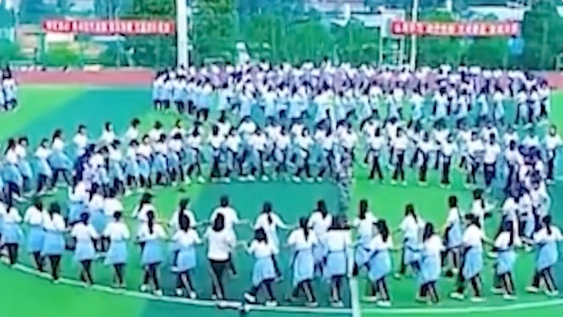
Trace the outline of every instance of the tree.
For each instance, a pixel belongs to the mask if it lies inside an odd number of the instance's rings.
[[[508,39],[504,37],[477,37],[472,40],[464,56],[464,62],[469,65],[477,65],[488,68],[497,68],[506,66],[509,55]],[[492,22],[497,20],[496,16],[491,15],[483,17],[483,21],[490,21]]]
[[[417,61],[418,65],[435,67],[443,64],[460,65],[462,53],[463,48],[461,39],[454,37],[432,36],[425,36],[418,39],[417,56]],[[420,20],[425,21],[448,22],[453,22],[454,19],[450,13],[441,11],[431,11],[429,12],[423,12]]]
[[[522,25],[522,35],[524,42],[524,49],[521,61],[522,68],[531,69],[544,69],[553,68],[557,54],[561,52],[563,41],[563,33],[561,32],[563,24],[557,12],[556,4],[559,1],[553,0],[534,1],[531,9],[525,13]]]
[[[175,64],[176,58],[176,38],[173,36],[149,35],[133,35],[127,36],[126,45],[127,50],[134,49],[133,58],[138,65],[152,67],[171,66]],[[170,19],[174,20],[176,16],[176,0],[134,0],[132,11],[125,15],[125,18],[136,19]]]
[[[197,2],[193,18],[193,31],[192,42],[194,47],[193,56],[195,64],[201,64],[207,59],[224,59],[222,60],[233,62],[235,58],[235,51],[237,23],[235,12],[234,0],[199,0]]]

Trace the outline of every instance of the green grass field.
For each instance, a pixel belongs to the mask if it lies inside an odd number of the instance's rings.
[[[155,317],[211,314],[221,317],[233,316],[239,313],[234,310],[220,310],[211,302],[203,300],[193,301],[170,297],[156,298],[136,292],[141,276],[141,269],[138,265],[138,251],[131,245],[131,260],[127,270],[128,291],[118,292],[107,287],[111,282],[111,270],[97,262],[94,277],[98,286],[86,289],[75,283],[78,268],[68,255],[63,265],[64,283],[55,285],[22,266],[12,270],[0,264],[0,317],[36,316],[55,317],[93,316],[116,317]],[[104,121],[113,121],[117,131],[122,132],[134,116],[140,118],[146,129],[157,119],[170,126],[177,118],[174,114],[153,113],[149,103],[150,91],[140,89],[108,89],[71,86],[25,86],[21,88],[20,109],[14,113],[3,113],[0,117],[0,139],[26,134],[35,145],[39,139],[48,136],[55,128],[62,128],[70,138],[79,123],[88,125],[91,136],[98,135]],[[284,306],[272,309],[257,308],[249,313],[258,316],[321,314],[362,316],[413,315],[437,314],[450,317],[460,314],[498,317],[521,316],[536,313],[554,317],[562,309],[563,299],[550,299],[541,295],[527,295],[524,290],[532,275],[533,254],[520,254],[515,274],[519,298],[515,302],[507,302],[490,294],[490,269],[485,272],[485,291],[488,301],[479,305],[451,300],[445,297],[453,288],[454,280],[444,279],[439,285],[442,301],[439,306],[428,306],[415,303],[416,280],[389,281],[393,306],[385,310],[374,305],[360,302],[365,287],[362,279],[352,285],[351,298],[344,309],[327,308],[326,302],[328,285],[320,282],[316,286],[319,299],[325,301],[319,309]],[[282,182],[191,185],[183,193],[174,188],[156,189],[156,204],[163,218],[171,214],[180,198],[187,196],[193,201],[193,209],[199,219],[206,219],[222,194],[229,194],[242,218],[254,219],[264,200],[272,201],[278,213],[289,223],[294,223],[300,215],[308,213],[317,199],[325,199],[334,210],[337,203],[337,189],[331,184],[297,184]],[[454,172],[454,183],[451,189],[442,189],[437,184],[436,175],[432,175],[429,188],[416,187],[414,179],[408,187],[395,187],[388,184],[372,184],[366,180],[366,171],[358,167],[354,185],[350,216],[356,213],[355,207],[360,199],[366,198],[370,201],[372,211],[395,227],[402,217],[404,205],[412,201],[424,218],[439,225],[444,223],[446,216],[446,197],[452,194],[458,195],[465,207],[470,203],[470,194],[462,185],[460,174]],[[250,283],[251,260],[240,251],[235,260],[240,272],[238,279],[230,281],[227,287],[227,297],[235,302]],[[195,277],[202,300],[210,297],[210,287],[203,254]],[[555,124],[563,128],[563,106],[563,94],[554,94],[552,116]],[[558,198],[563,192],[563,185],[559,183],[551,188],[554,201],[553,210],[563,209],[563,200]],[[165,265],[162,269],[162,278],[165,290],[170,294],[175,279]],[[127,212],[132,210],[139,196],[131,196],[123,200]],[[279,299],[290,290],[286,281],[276,287]],[[250,228],[240,228],[239,238],[246,241],[251,235]],[[27,267],[31,262],[27,254],[22,253],[19,260]],[[280,260],[287,266],[287,254],[283,254]],[[61,191],[56,197],[65,197]],[[563,274],[557,279],[563,283]],[[559,213],[554,216],[563,218]],[[557,271],[563,273],[563,267]]]

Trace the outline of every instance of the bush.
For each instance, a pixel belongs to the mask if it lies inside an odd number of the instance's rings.
[[[43,55],[41,61],[44,66],[51,67],[65,67],[80,66],[80,57],[79,53],[72,49],[66,46],[53,46],[48,49]]]
[[[19,56],[20,49],[17,43],[15,43],[5,39],[0,39],[0,65],[3,65],[8,63],[18,58]]]

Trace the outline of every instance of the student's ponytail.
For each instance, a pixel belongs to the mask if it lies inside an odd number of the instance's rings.
[[[149,234],[153,234],[154,230],[154,213],[152,210],[147,212],[147,222],[149,233]]]
[[[272,206],[271,202],[268,201],[264,203],[262,212],[267,215],[267,220],[269,225],[272,225],[273,223],[272,210]]]
[[[550,235],[552,234],[551,222],[552,224],[552,217],[550,215],[546,215],[547,216],[544,216],[543,221],[544,225],[549,236]]]
[[[304,232],[305,240],[308,240],[309,235],[310,231],[310,230],[308,226],[308,219],[305,217],[301,217],[299,220],[299,226],[303,231]]]
[[[177,222],[178,220],[178,224],[181,224],[182,218],[185,214],[184,214],[189,204],[189,199],[187,198],[185,198],[181,200],[179,204],[178,217]]]

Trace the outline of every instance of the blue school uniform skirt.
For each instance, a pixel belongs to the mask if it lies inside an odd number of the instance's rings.
[[[523,216],[524,223],[523,230],[522,234],[526,237],[528,238],[532,238],[534,232],[536,227],[536,223],[535,218],[533,214],[527,214]]]
[[[74,260],[79,262],[88,260],[92,260],[96,258],[96,253],[93,241],[90,239],[86,239],[88,240],[77,240],[75,247],[74,254]]]
[[[536,253],[536,271],[540,271],[544,269],[549,268],[556,264],[558,259],[558,253],[557,246],[556,242],[550,241],[552,242],[542,243],[538,245]]]
[[[45,233],[43,246],[41,252],[42,256],[53,256],[62,255],[65,249],[65,240],[62,232],[46,231]]]
[[[90,213],[91,223],[95,230],[99,233],[103,233],[105,229],[109,219],[108,218],[105,214],[103,210],[91,210]]]
[[[82,213],[83,213],[87,212],[86,207],[86,205],[82,202],[76,202],[70,201],[68,207],[68,220],[71,224],[79,221]]]
[[[178,169],[180,166],[180,154],[172,151],[170,151],[167,155],[167,164],[168,168],[173,169]]]
[[[143,156],[139,156],[138,158],[138,162],[139,176],[146,178],[150,177],[151,169],[151,167],[149,159]]]
[[[0,239],[3,233],[4,219],[4,217],[1,213],[0,216]],[[1,181],[1,176],[0,179]],[[1,239],[0,242],[1,244]]]
[[[53,151],[50,156],[49,155],[48,161],[50,165],[53,169],[57,169],[68,170],[70,169],[72,165],[70,160],[66,154],[64,152],[60,151]]]
[[[416,240],[412,238],[406,238],[403,243],[404,260],[404,264],[409,265],[419,261],[421,256],[420,251],[418,248],[419,246]]]
[[[301,282],[309,280],[313,280],[314,276],[314,269],[315,263],[312,249],[303,249],[297,250],[294,253],[291,264],[293,275],[293,286],[295,287]]]
[[[154,239],[146,240],[142,251],[141,258],[141,264],[143,265],[160,264],[163,260],[161,241]]]
[[[337,250],[335,251],[328,251],[325,262],[324,272],[327,278],[331,278],[337,276],[343,276],[347,274],[347,267],[348,269],[346,250]]]
[[[104,262],[105,266],[106,265],[126,264],[128,256],[127,246],[127,242],[124,240],[111,240]]]
[[[368,264],[369,258],[371,254],[371,252],[369,248],[369,242],[365,241],[367,242],[360,243],[357,247],[356,246],[354,258],[355,256],[355,262],[358,267],[362,267]]]
[[[496,265],[496,274],[499,275],[512,272],[516,259],[516,252],[511,248],[509,249],[503,250],[499,250],[497,254]]]
[[[287,149],[280,149],[276,147],[274,150],[274,158],[276,162],[281,163],[285,163],[287,159]]]
[[[22,186],[23,182],[23,178],[19,169],[17,165],[13,164],[7,164],[3,166],[2,174],[4,181],[12,183],[18,186]]]
[[[423,255],[421,258],[420,267],[420,271],[418,277],[421,285],[431,282],[437,281],[441,273],[441,260],[440,255]]]
[[[376,282],[385,277],[391,272],[391,257],[388,250],[375,251],[376,252],[370,256],[369,262],[369,266],[368,277],[372,282]]]
[[[131,177],[138,178],[140,174],[139,164],[137,160],[132,158],[127,158],[125,161],[125,166],[124,170],[126,175]]]
[[[42,249],[44,244],[45,232],[43,228],[43,227],[37,225],[33,225],[29,227],[29,230],[27,236],[27,251],[31,253],[40,252],[41,252]]]
[[[166,156],[162,153],[156,153],[153,158],[153,167],[156,173],[165,173],[167,170],[167,164]]]
[[[462,232],[460,223],[456,221],[455,223],[454,223],[448,228],[446,236],[446,245],[447,249],[452,249],[461,246],[462,242]]]
[[[30,163],[26,160],[21,160],[18,164],[18,168],[22,176],[29,179],[30,178],[31,178],[33,174]]]
[[[254,263],[252,275],[252,286],[259,286],[263,282],[269,280],[274,280],[276,277],[276,273],[272,257],[271,256],[256,258]]]
[[[463,277],[468,280],[474,277],[480,273],[483,267],[483,252],[481,247],[472,246],[467,249],[464,255],[463,261],[462,272]]]
[[[111,161],[109,167],[109,178],[112,179],[122,181],[125,179],[124,174],[124,170],[120,161]]]
[[[23,233],[21,228],[19,224],[15,223],[8,223],[4,221],[3,225],[2,234],[2,242],[5,244],[20,244],[22,240],[23,236]]]
[[[177,256],[176,267],[179,272],[186,272],[192,270],[196,267],[197,262],[196,251],[195,247],[193,245],[188,247],[179,247],[178,258]]]

